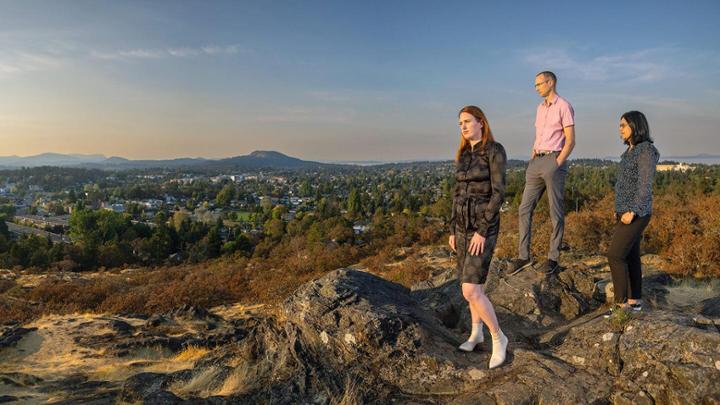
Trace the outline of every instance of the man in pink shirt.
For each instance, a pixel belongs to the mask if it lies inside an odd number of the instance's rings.
[[[519,257],[511,261],[509,270],[512,275],[533,264],[530,253],[532,214],[543,193],[547,190],[550,214],[553,227],[547,260],[536,270],[549,275],[558,270],[559,251],[561,246],[564,229],[564,185],[567,172],[567,160],[575,145],[574,112],[570,103],[556,93],[557,78],[553,72],[545,71],[535,75],[535,89],[544,100],[538,105],[535,122],[535,140],[526,172],[526,182],[519,210]]]

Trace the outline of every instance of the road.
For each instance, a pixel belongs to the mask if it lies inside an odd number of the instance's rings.
[[[71,243],[71,239],[67,236],[48,232],[46,231],[31,227],[23,226],[10,222],[6,222],[9,231],[15,234],[21,235],[24,234],[32,234],[44,237],[48,237],[55,243],[63,242],[66,243]]]

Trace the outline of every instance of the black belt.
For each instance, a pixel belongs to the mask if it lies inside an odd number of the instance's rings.
[[[475,218],[474,203],[485,203],[489,202],[489,198],[473,197],[464,197],[461,199],[460,206],[462,207],[461,212],[461,222],[463,225],[463,231],[467,231]]]
[[[561,152],[559,151],[541,151],[535,153],[535,157],[540,157],[557,153]]]

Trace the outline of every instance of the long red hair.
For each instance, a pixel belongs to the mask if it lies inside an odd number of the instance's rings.
[[[483,123],[482,132],[482,139],[480,143],[481,148],[485,148],[488,142],[494,142],[494,138],[487,119],[483,111],[477,106],[470,105],[464,107],[459,111],[458,116],[463,113],[471,114],[477,121]],[[459,161],[461,154],[466,148],[470,147],[470,142],[465,139],[461,133],[461,139],[459,147],[456,154],[456,161]]]

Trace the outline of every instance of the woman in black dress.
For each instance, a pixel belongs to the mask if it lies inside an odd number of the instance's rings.
[[[463,294],[469,305],[472,322],[472,331],[468,340],[459,347],[460,350],[473,351],[476,345],[483,341],[482,324],[486,323],[492,336],[493,349],[489,367],[494,369],[505,361],[508,340],[501,330],[492,304],[484,292],[483,285],[486,281],[499,230],[499,212],[504,200],[506,160],[506,154],[502,145],[494,141],[486,116],[477,106],[466,106],[460,110],[458,117],[461,130],[461,140],[457,155],[456,181],[451,220],[450,248],[458,253],[457,271]]]

